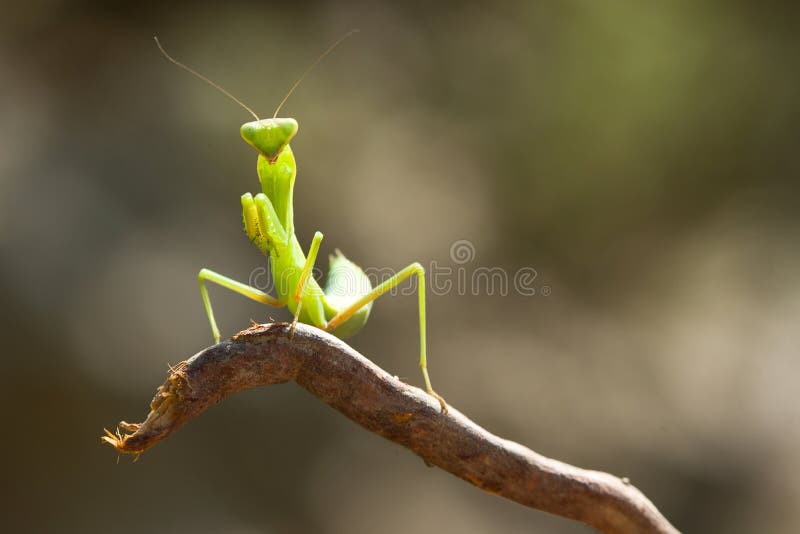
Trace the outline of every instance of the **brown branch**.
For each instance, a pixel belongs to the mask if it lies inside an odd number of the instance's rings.
[[[146,422],[139,424],[119,423],[126,434],[108,434],[103,439],[120,451],[138,455],[229,395],[257,386],[295,381],[304,388],[367,429],[412,450],[430,465],[435,465],[484,490],[533,508],[583,522],[608,533],[678,533],[646,497],[628,482],[606,473],[581,469],[540,455],[519,444],[497,437],[480,427],[453,408],[443,415],[437,401],[425,393],[394,378],[341,341],[313,327],[299,324],[293,338],[289,340],[287,324],[256,325],[223,343],[209,347],[176,367],[154,396]]]

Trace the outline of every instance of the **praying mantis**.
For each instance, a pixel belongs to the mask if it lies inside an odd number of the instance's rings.
[[[201,295],[215,343],[219,343],[220,336],[206,285],[211,282],[260,303],[275,307],[287,307],[293,315],[289,336],[293,336],[297,321],[312,325],[343,339],[348,338],[361,330],[368,320],[373,301],[412,276],[417,277],[420,346],[419,361],[427,393],[438,401],[443,413],[447,413],[447,403],[432,388],[427,367],[425,297],[425,269],[420,263],[414,262],[374,287],[362,269],[343,255],[338,249],[331,255],[327,282],[324,290],[312,275],[323,235],[319,230],[315,233],[306,256],[294,231],[293,195],[296,173],[295,157],[289,144],[298,131],[298,122],[292,118],[279,118],[278,113],[288,98],[310,71],[337,46],[358,30],[352,30],[335,42],[308,67],[277,107],[272,118],[260,119],[256,113],[226,90],[198,72],[170,56],[155,37],[155,42],[166,59],[217,89],[250,113],[256,119],[241,126],[240,133],[243,140],[258,152],[257,171],[262,191],[257,194],[246,193],[241,196],[242,217],[245,233],[253,244],[268,258],[277,297],[206,268],[201,269],[198,275]]]

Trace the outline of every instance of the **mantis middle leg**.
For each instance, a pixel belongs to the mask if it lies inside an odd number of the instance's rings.
[[[220,339],[220,334],[215,319],[205,283],[207,281],[213,282],[251,299],[264,304],[277,307],[281,307],[286,304],[258,289],[225,276],[204,268],[199,272],[198,276],[201,294],[209,321],[214,339],[215,343],[219,343]]]
[[[303,294],[307,281],[313,270],[323,236],[321,232],[317,231],[313,237],[303,269],[301,273],[299,282],[293,298],[296,303],[296,308],[293,320],[290,329],[290,337],[293,337],[296,325],[302,309],[303,299]],[[325,325],[321,325],[324,330]]]

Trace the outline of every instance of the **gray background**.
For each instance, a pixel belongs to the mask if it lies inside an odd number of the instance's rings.
[[[301,71],[329,44],[352,27],[362,29],[311,74],[283,110],[301,123],[294,147],[299,169],[295,195],[297,232],[304,245],[318,228],[325,233],[321,259],[337,247],[365,267],[399,268],[415,260],[453,266],[449,247],[460,238],[473,243],[476,257],[464,267],[535,268],[537,289],[550,286],[551,295],[446,294],[429,297],[430,367],[435,386],[451,403],[492,431],[560,460],[629,477],[685,532],[795,532],[800,516],[797,320],[800,304],[797,196],[798,89],[796,8],[776,2],[519,1],[499,3],[137,3],[125,8],[90,2],[32,2],[4,6],[0,32],[0,275],[3,419],[2,530],[38,532],[589,532],[588,528],[495,498],[424,464],[410,453],[356,426],[293,384],[247,392],[225,401],[132,464],[99,444],[100,431],[121,419],[139,421],[168,367],[211,343],[197,288],[196,271],[205,266],[244,280],[264,261],[242,233],[238,196],[257,189],[254,151],[239,139],[238,128],[249,116],[219,94],[165,62],[151,40],[157,33],[169,50],[268,116]],[[366,329],[351,344],[390,372],[419,386],[415,297],[381,298]],[[285,314],[212,288],[222,334]]]

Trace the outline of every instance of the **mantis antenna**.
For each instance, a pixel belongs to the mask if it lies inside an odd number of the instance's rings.
[[[277,118],[277,115],[282,107],[294,91],[308,74],[328,55],[345,40],[360,30],[357,29],[351,30],[341,37],[331,45],[312,63],[294,83],[286,95],[277,107],[273,115],[273,119]]]
[[[260,119],[256,113],[249,107],[225,89],[205,76],[184,64],[178,61],[168,54],[161,44],[156,36],[154,36],[154,40],[164,57],[172,63],[212,86],[242,107],[255,117],[257,121]]]

